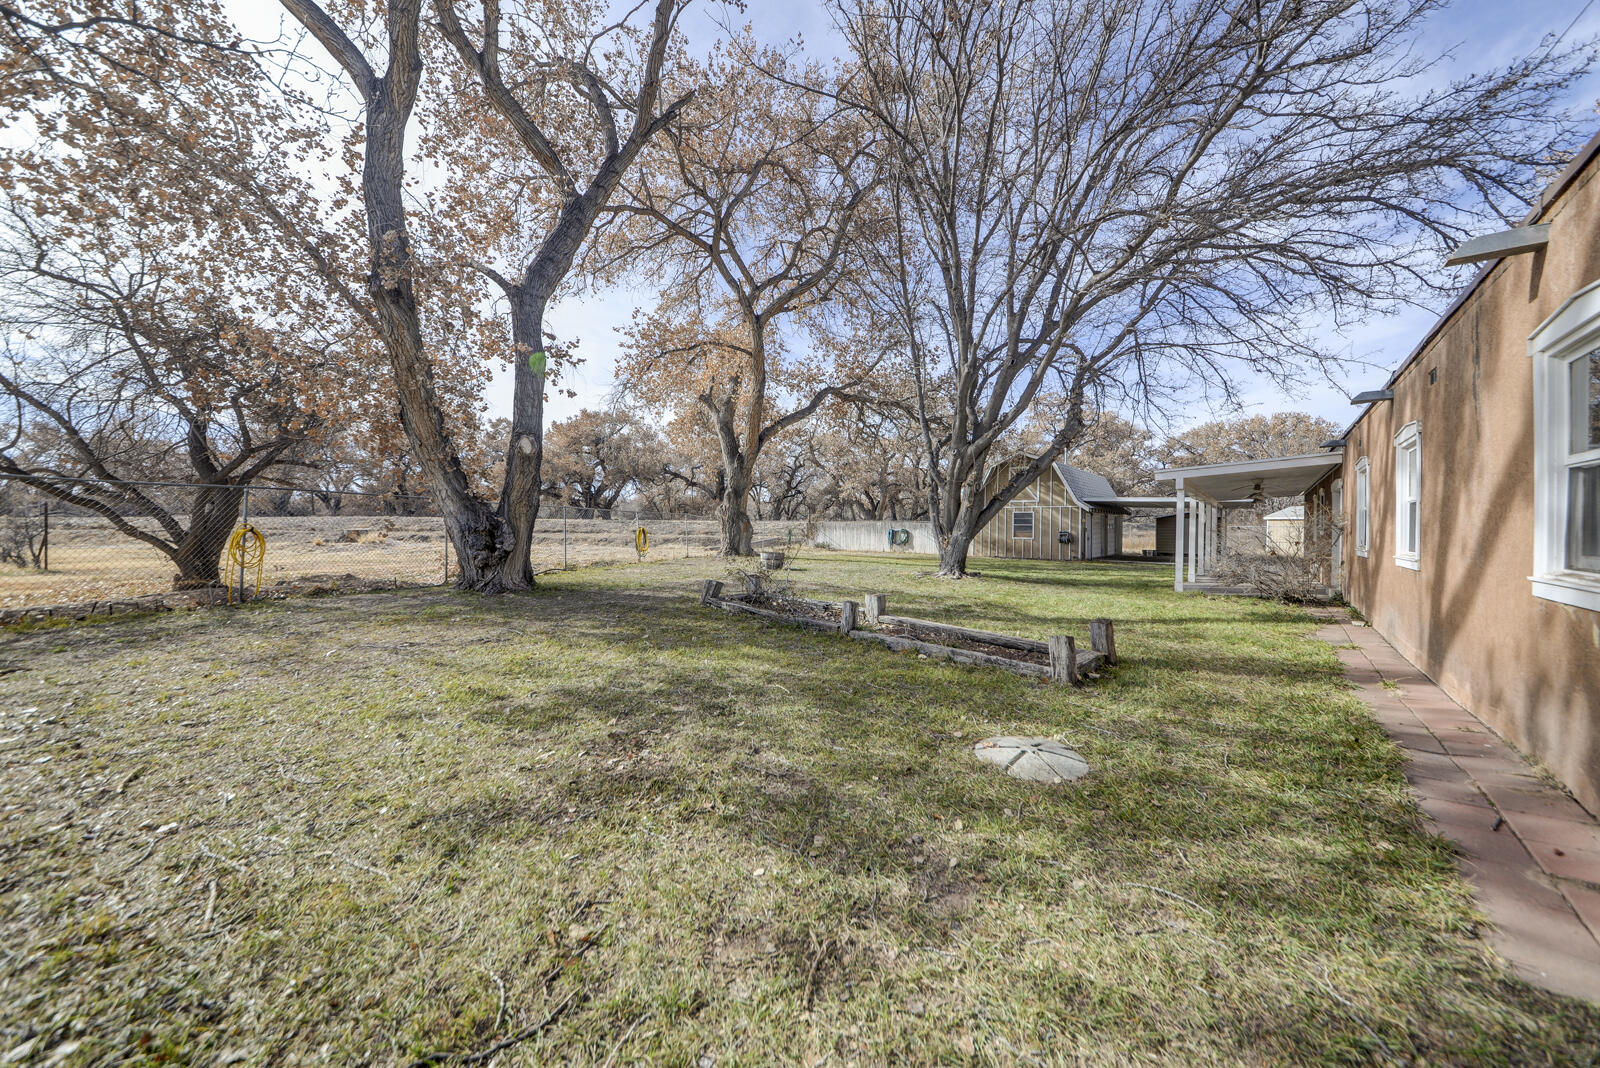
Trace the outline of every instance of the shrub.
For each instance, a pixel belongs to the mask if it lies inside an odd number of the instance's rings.
[[[1323,577],[1321,564],[1305,554],[1282,555],[1254,552],[1230,552],[1222,557],[1213,570],[1214,577],[1224,584],[1243,587],[1256,596],[1293,603],[1324,602],[1329,599],[1329,591]]]

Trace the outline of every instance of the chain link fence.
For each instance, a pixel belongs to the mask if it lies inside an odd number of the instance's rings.
[[[36,606],[74,605],[186,593],[226,597],[239,590],[288,591],[299,589],[434,585],[455,581],[459,570],[441,518],[429,497],[316,488],[242,487],[153,482],[117,483],[79,480],[80,495],[102,502],[99,509],[64,502],[19,482],[0,477],[0,612]],[[535,570],[716,555],[722,542],[717,517],[670,515],[627,509],[587,509],[544,503],[541,508],[531,551]],[[809,532],[806,519],[754,521],[757,549],[799,545]],[[247,524],[261,533],[265,551],[258,568],[230,566],[230,540]]]

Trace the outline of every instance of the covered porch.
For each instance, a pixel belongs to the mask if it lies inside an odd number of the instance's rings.
[[[1174,556],[1174,590],[1233,594],[1240,591],[1219,582],[1212,572],[1227,550],[1226,513],[1238,508],[1251,507],[1268,498],[1299,498],[1342,464],[1342,448],[1315,454],[1166,469],[1157,472],[1158,481],[1175,483],[1174,504],[1179,521],[1178,534],[1181,544]]]

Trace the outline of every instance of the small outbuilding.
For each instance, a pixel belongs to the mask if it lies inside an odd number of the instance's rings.
[[[1060,462],[1049,466],[978,533],[971,550],[974,556],[1047,560],[1084,560],[1119,555],[1122,549],[1122,523],[1129,510],[1118,502],[1117,492],[1104,476]],[[986,477],[985,493],[993,494],[1014,475],[1017,469],[1032,462],[1034,457],[1018,453],[993,466]]]
[[[1305,505],[1297,503],[1265,515],[1267,547],[1271,553],[1281,556],[1295,556],[1301,554],[1304,543]]]

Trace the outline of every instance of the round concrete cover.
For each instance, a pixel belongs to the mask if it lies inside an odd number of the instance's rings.
[[[1029,781],[1059,784],[1077,779],[1089,773],[1089,765],[1081,754],[1053,739],[1000,736],[981,740],[973,749],[978,758],[1001,767],[1010,775]]]

